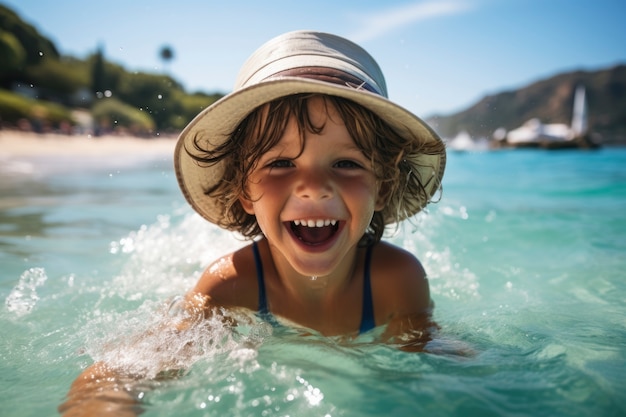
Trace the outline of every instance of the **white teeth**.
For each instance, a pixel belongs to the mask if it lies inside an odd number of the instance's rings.
[[[307,227],[322,227],[332,225],[332,226],[336,225],[337,221],[338,220],[333,220],[327,219],[323,220],[319,219],[320,220],[294,220],[293,222],[295,226],[299,226],[301,225]]]

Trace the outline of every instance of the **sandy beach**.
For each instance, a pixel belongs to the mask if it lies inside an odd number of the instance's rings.
[[[144,155],[149,156],[172,155],[176,141],[176,136],[142,138],[127,136],[102,136],[96,137],[89,135],[75,135],[71,136],[59,134],[38,134],[30,132],[25,132],[6,130],[0,130],[0,158],[18,159],[32,157],[69,157],[73,156],[98,157],[109,157],[117,155]]]

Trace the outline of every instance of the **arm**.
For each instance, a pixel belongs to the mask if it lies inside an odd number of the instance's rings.
[[[409,252],[381,241],[375,249],[372,264],[373,289],[376,295],[377,322],[387,324],[382,338],[385,342],[398,346],[401,350],[412,351],[423,351],[427,343],[432,339],[432,335],[438,328],[437,324],[432,320],[432,312],[434,304],[430,296],[429,285],[425,270],[417,258]]]
[[[140,395],[133,392],[133,386],[137,379],[129,377],[101,362],[97,362],[84,370],[71,386],[65,402],[58,407],[58,411],[65,417],[88,416],[109,416],[132,417],[139,415],[142,411],[140,405]]]
[[[377,273],[379,281],[375,289],[377,293],[377,308],[381,308],[383,317],[377,316],[380,323],[388,323],[381,339],[405,351],[416,352],[427,351],[431,353],[448,354],[467,357],[475,355],[475,351],[468,345],[462,341],[447,338],[437,334],[440,328],[431,316],[435,304],[431,300],[428,280],[424,269],[418,260],[411,254],[403,250],[384,243],[382,249],[378,250],[378,256],[386,261],[380,264]],[[436,343],[429,343],[436,337]]]
[[[384,340],[395,345],[402,350],[412,352],[421,352],[425,350],[427,343],[432,340],[434,334],[439,328],[432,318],[431,311],[419,313],[402,315],[392,318],[387,327],[383,336]]]
[[[96,362],[84,370],[72,384],[66,397],[66,401],[59,406],[58,410],[64,417],[87,416],[118,416],[125,417],[136,416],[142,412],[141,399],[146,388],[141,386],[141,382],[151,378],[147,375],[132,373],[120,366],[116,366],[103,362]],[[164,318],[162,325],[137,338],[137,345],[147,338],[156,337],[165,332],[181,333],[191,329],[194,325],[202,320],[209,310],[203,297],[194,295],[189,295],[176,304],[171,306]],[[169,369],[167,363],[158,364],[164,372]],[[185,351],[177,350],[176,354],[185,355]],[[170,315],[171,309],[178,309],[177,313]]]
[[[182,301],[170,306],[161,326],[137,338],[136,344],[145,344],[153,338],[162,343],[164,333],[172,332],[177,333],[191,332],[190,340],[193,341],[193,330],[214,312],[216,307],[246,307],[254,310],[257,306],[258,292],[255,276],[253,254],[251,248],[247,246],[233,253],[220,258],[207,267],[196,285]],[[72,385],[67,395],[67,399],[58,409],[65,417],[84,416],[135,416],[141,412],[140,405],[142,392],[138,388],[141,381],[149,380],[152,376],[126,372],[109,364],[97,362],[84,370]],[[183,346],[173,347],[174,352],[169,352],[171,357],[179,358],[193,355],[191,341]],[[180,366],[180,359],[173,364],[164,362],[158,365],[163,372]],[[221,319],[231,322],[228,316]],[[167,348],[171,346],[160,346],[156,349]]]
[[[206,269],[191,292],[206,297],[207,302],[214,306],[233,307],[243,307],[255,311],[258,307],[258,284],[256,278],[255,262],[252,249],[250,245],[217,260]]]

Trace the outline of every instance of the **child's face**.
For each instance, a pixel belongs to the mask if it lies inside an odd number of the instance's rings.
[[[260,158],[256,167],[247,179],[247,188],[251,200],[242,198],[241,202],[247,213],[255,215],[258,223],[269,243],[276,262],[277,253],[297,272],[306,276],[325,276],[333,272],[347,256],[352,254],[369,225],[374,211],[382,209],[382,200],[379,196],[379,189],[370,161],[355,144],[335,109],[321,98],[310,99],[308,109],[311,120],[315,126],[325,125],[320,135],[306,131],[304,147],[302,153],[301,138],[296,122],[290,119],[284,134],[276,145]]]

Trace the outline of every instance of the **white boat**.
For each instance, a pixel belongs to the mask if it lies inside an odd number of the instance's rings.
[[[521,126],[508,132],[504,136],[504,145],[517,148],[524,147],[538,147],[550,149],[586,147],[593,147],[598,146],[589,140],[587,120],[587,114],[585,94],[585,87],[579,86],[576,90],[574,100],[572,121],[570,125],[560,123],[550,124],[544,124],[538,118],[534,118],[528,121]]]
[[[489,145],[488,141],[484,138],[474,140],[471,136],[467,131],[461,131],[452,139],[446,141],[447,143],[447,148],[454,151],[465,152],[480,152],[485,151],[489,149]]]

